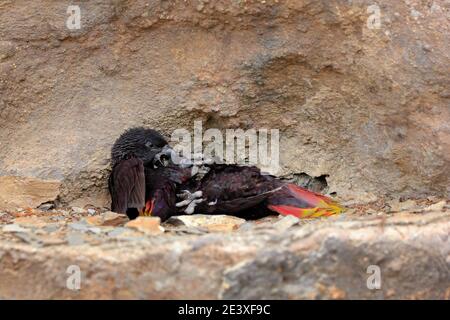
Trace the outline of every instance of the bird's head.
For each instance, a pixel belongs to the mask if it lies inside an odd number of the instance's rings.
[[[145,165],[152,165],[155,160],[159,160],[163,154],[168,152],[169,147],[167,142],[161,134],[154,130],[140,127],[130,129],[125,132],[117,139],[112,148],[111,154],[113,165],[130,156],[136,157],[143,161]]]

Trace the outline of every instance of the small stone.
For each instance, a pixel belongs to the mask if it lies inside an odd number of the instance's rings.
[[[89,227],[84,223],[75,222],[70,224],[69,223],[69,228],[70,228],[77,231],[85,232],[89,230]]]
[[[97,216],[88,217],[84,220],[89,224],[97,226],[119,226],[123,225],[130,220],[128,218],[127,216],[123,214],[119,214],[114,212],[109,211]]]
[[[19,225],[32,228],[41,228],[49,224],[48,218],[44,217],[30,216],[25,216],[23,217],[19,217],[14,219],[14,223],[18,225]]]
[[[8,224],[10,225],[5,225],[2,230],[4,231],[2,232],[10,232],[14,233],[18,232],[22,232],[26,233],[31,231],[30,230],[22,227],[20,225],[16,224]]]
[[[233,231],[237,229],[246,222],[246,220],[232,216],[224,215],[207,215],[197,214],[195,215],[184,215],[172,217],[168,220],[178,220],[184,223],[185,226],[189,227],[200,228],[205,229],[211,232],[226,232]]]
[[[375,215],[379,212],[378,211],[372,208],[370,208],[366,210],[365,213],[369,215]]]
[[[121,227],[117,227],[119,228],[113,228],[115,229],[107,233],[108,236],[111,237],[116,237],[125,232],[126,230],[127,232],[127,228]]]
[[[12,42],[6,41],[0,41],[0,61],[4,60],[14,55],[16,50]]]
[[[83,234],[77,233],[68,233],[66,237],[66,239],[69,245],[72,246],[80,245],[84,244],[84,239],[82,235]]]
[[[204,6],[204,4],[203,3],[199,3],[196,7],[196,10],[200,12],[203,10]]]
[[[52,223],[47,225],[43,228],[47,233],[51,233],[57,231],[60,227],[60,225],[56,223]]]
[[[52,203],[45,203],[38,206],[38,209],[44,211],[48,211],[54,208],[54,204]]]
[[[446,206],[446,200],[445,200],[438,202],[431,205],[425,208],[424,211],[442,211]]]
[[[88,231],[93,233],[96,234],[101,234],[102,230],[100,228],[96,227],[90,227],[89,229],[88,227]]]
[[[401,202],[397,200],[390,203],[389,204],[390,208],[391,206],[391,212],[394,212],[409,211],[417,208],[417,204],[416,201],[412,200],[408,200]]]
[[[422,46],[423,50],[428,52],[432,51],[432,47],[428,44],[423,44]]]
[[[20,233],[15,233],[15,236],[24,242],[32,245],[38,247],[42,246],[42,241],[35,236],[31,233],[26,233],[18,232]]]
[[[252,230],[255,226],[256,225],[252,222],[246,221],[248,222],[246,222],[239,227],[239,231],[248,231]]]
[[[125,227],[132,228],[133,228],[139,231],[147,234],[156,235],[160,234],[164,232],[164,228],[160,225],[160,218],[158,217],[139,217],[125,224]]]
[[[290,215],[284,217],[275,223],[273,225],[274,228],[280,231],[284,231],[299,223],[300,221],[300,219],[294,216]]]
[[[77,207],[72,207],[71,209],[73,213],[80,214],[87,212],[85,211],[87,210]]]
[[[353,215],[357,213],[357,210],[353,208],[348,208],[345,210],[345,215],[348,216]],[[344,214],[340,214],[342,215],[334,215],[337,216],[343,216]]]
[[[87,210],[87,211],[89,215],[94,215],[96,212],[94,209],[90,208]]]

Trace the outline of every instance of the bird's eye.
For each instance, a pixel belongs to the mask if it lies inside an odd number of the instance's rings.
[[[150,148],[154,145],[149,141],[148,140],[145,144],[145,146],[148,148]]]

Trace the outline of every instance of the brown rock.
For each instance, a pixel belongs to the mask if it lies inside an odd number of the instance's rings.
[[[294,216],[289,215],[283,217],[278,221],[273,224],[273,227],[278,230],[280,231],[284,231],[299,223],[300,221],[300,219]]]
[[[6,224],[8,225],[4,225],[2,229],[3,232],[10,232],[14,233],[18,232],[22,232],[26,233],[30,232],[30,230],[26,228],[24,228],[16,224]]]
[[[18,225],[27,227],[40,228],[44,227],[52,222],[49,217],[27,216],[23,217],[19,217],[14,219],[14,223]]]
[[[399,201],[398,199],[389,203],[390,209],[391,207],[391,212],[411,211],[417,210],[418,208],[416,201],[410,199],[405,201]]]
[[[446,200],[442,200],[442,201],[435,203],[425,208],[424,211],[442,211],[446,206],[447,202]]]
[[[89,224],[97,226],[119,226],[123,225],[129,221],[129,220],[127,216],[123,214],[119,214],[111,211],[108,211],[96,216],[91,216],[84,219],[89,223]]]
[[[160,224],[160,218],[158,217],[139,217],[125,224],[125,227],[132,228],[137,230],[146,234],[155,235],[161,234],[164,233],[164,229]]]
[[[19,207],[28,208],[26,207],[34,208],[43,203],[55,200],[59,193],[60,182],[55,180],[44,180],[33,178],[29,178],[10,176],[0,176],[0,208],[10,209]]]
[[[186,215],[176,216],[171,218],[172,220],[181,221],[185,226],[189,227],[205,229],[211,232],[228,232],[236,230],[243,224],[247,221],[243,219],[232,216],[222,215],[208,215],[196,214],[194,215]]]

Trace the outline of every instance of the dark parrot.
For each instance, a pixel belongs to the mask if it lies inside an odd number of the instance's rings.
[[[271,175],[261,173],[260,169],[254,166],[242,166],[230,164],[212,164],[206,165],[209,171],[201,178],[180,185],[179,189],[183,189],[179,196],[185,200],[177,203],[177,207],[185,207],[184,212],[188,214],[198,213],[213,214],[229,214],[248,219],[254,219],[264,217],[276,213],[284,215],[293,215],[300,218],[309,218],[339,214],[343,209],[337,202],[323,195],[315,193],[291,183],[289,183]]]
[[[177,167],[172,168],[161,166],[161,157],[168,148],[167,142],[161,134],[154,130],[142,128],[133,128],[128,130],[119,137],[114,144],[111,151],[112,169],[109,179],[109,190],[111,197],[111,211],[127,214],[131,220],[140,215],[152,215],[160,216],[162,220],[167,219],[176,209],[176,185],[181,183],[190,178],[190,170]]]
[[[333,200],[323,195],[309,191],[294,184],[286,182],[271,175],[262,174],[258,168],[253,166],[242,166],[230,164],[204,163],[186,165],[186,161],[163,161],[164,157],[174,158],[174,152],[168,145],[165,139],[156,131],[150,129],[136,128],[127,131],[119,137],[112,149],[112,171],[108,182],[112,200],[112,211],[128,214],[131,219],[141,215],[159,216],[163,221],[173,215],[202,213],[207,214],[230,214],[248,219],[253,219],[273,214],[292,215],[302,218],[308,218],[333,215],[342,212],[343,208]]]

